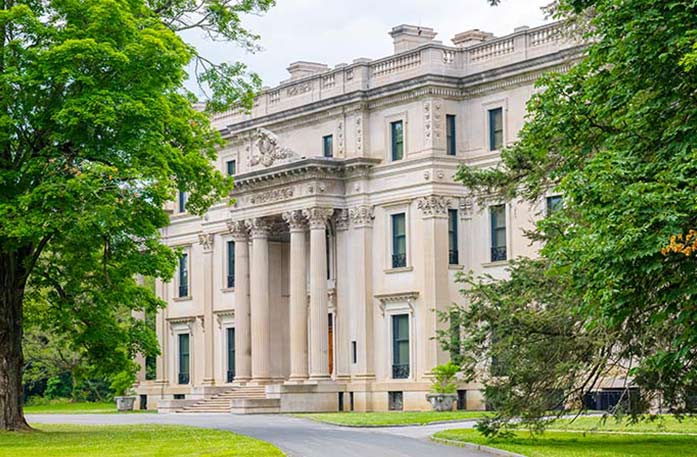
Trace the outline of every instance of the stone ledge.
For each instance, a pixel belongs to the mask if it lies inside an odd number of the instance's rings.
[[[160,399],[157,403],[157,409],[159,414],[169,414],[174,413],[178,410],[184,407],[188,406],[192,406],[200,400],[194,399],[174,400],[170,400]]]
[[[508,451],[503,450],[496,448],[478,444],[447,439],[431,436],[431,441],[442,444],[455,446],[462,447],[479,451],[493,455],[497,456],[506,457],[526,457],[526,456]]]

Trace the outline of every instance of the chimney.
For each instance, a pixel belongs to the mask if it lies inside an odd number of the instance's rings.
[[[494,35],[491,33],[482,31],[478,29],[473,29],[460,33],[456,35],[452,39],[453,44],[458,47],[464,48],[472,46],[494,38]]]
[[[425,44],[430,43],[437,34],[431,27],[422,27],[411,25],[402,24],[392,28],[390,34],[393,39],[395,54],[410,50]]]
[[[290,74],[290,79],[291,81],[303,78],[304,77],[323,72],[329,70],[328,65],[320,63],[308,62],[302,61],[298,61],[290,64],[287,70]]]

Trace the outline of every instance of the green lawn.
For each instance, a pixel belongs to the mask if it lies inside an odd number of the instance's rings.
[[[613,418],[609,417],[603,422],[601,417],[580,417],[572,422],[567,419],[556,421],[549,426],[550,429],[571,430],[601,430],[629,432],[637,432],[697,433],[697,417],[686,417],[682,421],[678,421],[675,417],[668,415],[658,417],[652,421],[645,421],[635,424],[628,424],[626,421],[618,422]]]
[[[480,411],[461,411],[439,412],[430,411],[422,412],[396,412],[372,412],[364,413],[352,412],[330,413],[320,413],[298,414],[293,416],[307,419],[339,425],[350,426],[379,426],[402,425],[420,425],[443,421],[448,421],[474,419],[481,417],[487,413]]]
[[[474,430],[455,429],[437,433],[434,437],[465,442],[475,443],[510,451],[530,457],[673,457],[692,457],[697,456],[697,437],[681,435],[661,435],[641,434],[643,435],[561,432],[546,432],[541,436],[532,439],[527,432],[519,432],[516,437],[509,440],[488,440]]]
[[[180,457],[195,456],[218,457],[280,457],[284,455],[279,449],[268,443],[226,431],[212,430],[191,427],[152,425],[120,426],[99,426],[45,425],[37,424],[33,426],[40,431],[25,433],[16,433],[0,432],[0,457],[84,457],[88,456],[111,457],[165,457],[176,456]]]
[[[27,405],[24,408],[24,412],[28,414],[70,414],[101,413],[117,413],[115,402],[71,402],[64,400],[54,400],[47,404]],[[157,412],[153,410],[151,411],[133,411],[136,412]]]

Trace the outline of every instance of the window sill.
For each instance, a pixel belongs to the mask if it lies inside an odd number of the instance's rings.
[[[508,260],[504,260],[502,261],[498,261],[483,263],[481,264],[483,268],[491,268],[503,266],[507,266],[510,262]]]
[[[190,296],[180,297],[175,297],[174,296],[173,301],[178,302],[190,301],[192,300],[192,296],[188,295]]]
[[[385,269],[384,272],[386,274],[392,274],[408,272],[414,271],[412,266],[407,266],[409,267],[405,267],[393,268]]]
[[[464,265],[462,264],[449,264],[448,269],[451,270],[462,270],[464,269]]]
[[[227,288],[222,288],[221,291],[223,293],[231,293],[235,291],[235,288],[233,287],[225,287]]]

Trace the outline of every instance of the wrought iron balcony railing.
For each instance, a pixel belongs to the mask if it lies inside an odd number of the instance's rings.
[[[491,260],[492,262],[499,261],[503,261],[507,260],[507,253],[506,248],[505,246],[501,246],[499,247],[492,247],[491,250]]]
[[[449,250],[449,264],[452,265],[458,265],[459,263],[459,251],[457,250]]]
[[[406,267],[406,255],[405,253],[403,254],[393,254],[392,257],[392,267],[395,268],[399,268]]]
[[[227,275],[227,287],[229,288],[233,288],[235,285],[235,278],[234,274],[231,274]]]
[[[188,285],[180,285],[179,288],[179,297],[187,297],[188,295]]]
[[[227,370],[226,381],[226,382],[230,383],[233,382],[235,374],[235,371],[233,370]]]
[[[410,370],[409,364],[392,364],[392,379],[408,379]]]
[[[178,376],[178,384],[189,384],[190,378],[189,373],[179,373]]]

